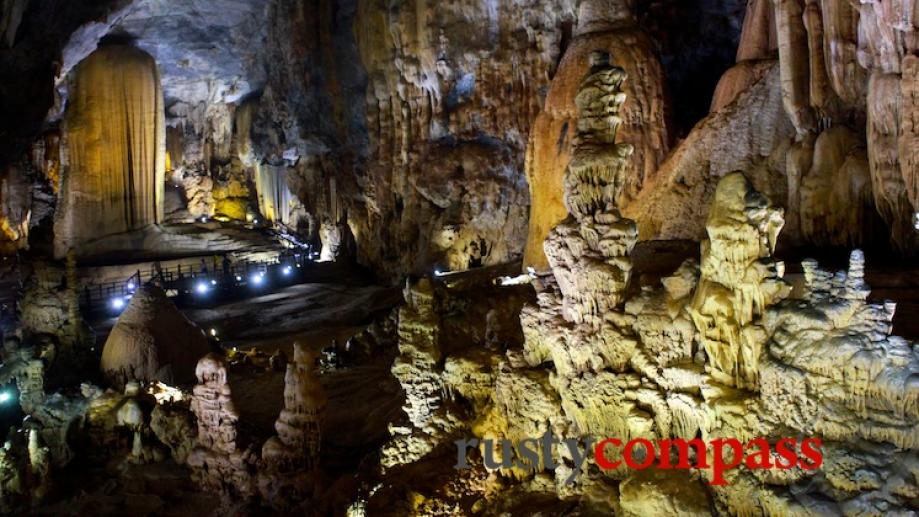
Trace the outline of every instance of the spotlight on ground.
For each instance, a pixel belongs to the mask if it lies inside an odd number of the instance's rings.
[[[202,295],[207,293],[209,289],[209,287],[206,282],[200,281],[198,282],[197,282],[195,286],[195,290],[198,294],[202,294]]]
[[[124,298],[120,297],[116,297],[111,300],[110,304],[112,308],[113,309],[117,311],[123,310],[125,306],[125,302]]]

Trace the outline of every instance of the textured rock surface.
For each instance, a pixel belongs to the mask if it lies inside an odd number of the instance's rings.
[[[196,365],[195,372],[198,381],[193,390],[191,410],[196,415],[198,426],[197,445],[188,456],[188,465],[192,468],[193,478],[202,488],[220,494],[227,501],[248,500],[256,495],[255,470],[256,459],[250,450],[237,447],[239,413],[236,408],[228,381],[226,360],[221,356],[212,353],[203,357]]]
[[[194,381],[195,366],[199,359],[210,352],[210,347],[203,332],[181,314],[172,302],[157,287],[141,287],[132,298],[114,326],[104,346],[100,367],[113,382],[119,385],[131,380],[148,382],[161,381],[167,384],[189,384]]]
[[[912,216],[917,207],[913,189],[912,111],[915,25],[911,3],[868,1],[857,3],[833,0],[800,1],[749,2],[737,66],[724,76],[713,104],[716,113],[699,124],[656,174],[663,181],[647,187],[634,207],[626,207],[624,212],[640,221],[642,238],[699,238],[701,226],[699,218],[676,214],[670,206],[708,206],[710,195],[699,191],[693,175],[710,170],[720,177],[717,164],[740,160],[750,164],[742,167],[761,191],[787,210],[789,241],[825,245],[869,245],[888,239],[894,249],[911,254],[917,250]],[[717,142],[742,141],[751,133],[735,127],[732,138],[720,135],[708,144],[702,143],[716,134],[730,115],[724,111],[745,112],[741,120],[757,121],[760,134],[771,135],[771,141],[760,139],[761,147],[720,149]],[[773,81],[762,60],[772,58],[777,47],[779,83],[764,87],[763,80]],[[702,165],[696,159],[685,173],[678,169],[687,156],[683,149],[707,154]],[[763,95],[781,95],[784,117],[761,102]],[[789,121],[794,127],[793,141],[786,128]]]
[[[263,498],[274,507],[288,510],[298,507],[311,498],[316,487],[321,439],[321,427],[328,400],[319,382],[317,371],[317,355],[299,343],[294,344],[294,361],[287,366],[284,391],[284,407],[275,424],[277,435],[270,438],[262,447],[262,473],[259,480],[259,487]]]
[[[750,515],[819,513],[852,515],[910,511],[918,486],[914,475],[917,413],[912,382],[919,368],[910,342],[890,334],[894,303],[868,303],[869,289],[864,280],[864,254],[852,252],[848,269],[834,274],[821,270],[813,260],[803,262],[803,286],[796,295],[784,278],[784,264],[772,257],[783,223],[782,212],[737,171],[719,180],[706,223],[700,264],[687,260],[676,272],[637,292],[614,282],[616,300],[576,279],[590,277],[595,258],[585,254],[552,264],[552,275],[532,277],[539,303],[525,306],[520,317],[524,335],[523,349],[510,348],[503,357],[462,353],[462,360],[441,349],[447,369],[402,370],[403,386],[447,384],[474,401],[471,431],[478,438],[507,438],[517,446],[548,431],[562,437],[669,438],[737,438],[742,444],[758,436],[771,448],[790,435],[820,438],[823,465],[762,470],[747,462],[725,473],[727,485],[708,484],[717,478],[707,466],[683,470],[599,470],[589,462],[571,484],[565,480],[575,472],[574,457],[559,450],[554,470],[542,449],[533,470],[496,468],[485,446],[480,446],[485,468],[499,479],[502,488],[489,491],[460,476],[450,476],[451,489],[480,498],[478,508],[496,508],[538,497],[561,498],[580,509],[636,515],[666,513]],[[616,192],[615,160],[600,160],[606,168],[578,169],[598,154],[592,146],[576,146],[566,182],[566,200],[572,215],[547,238],[547,251],[557,245],[559,228],[566,228],[564,243],[588,240],[593,228],[570,223],[615,207],[608,199],[593,206],[591,201]],[[623,77],[621,69],[596,67],[580,91],[582,128],[590,128],[601,105],[611,117],[622,102],[607,105],[596,101],[618,96],[597,94]],[[441,336],[445,312],[427,310],[424,336]],[[423,504],[462,505],[460,496],[440,492]],[[414,334],[402,334],[399,346],[424,342]],[[630,264],[629,246],[615,256],[616,264]],[[429,403],[421,413],[406,406],[408,415],[432,416]],[[614,131],[604,133],[607,148],[615,150]],[[430,447],[412,461],[433,453]]]

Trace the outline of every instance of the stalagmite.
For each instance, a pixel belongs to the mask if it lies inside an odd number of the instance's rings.
[[[628,256],[637,239],[637,229],[634,222],[621,217],[617,208],[619,197],[626,184],[628,159],[634,152],[633,145],[617,142],[617,134],[622,122],[620,110],[627,96],[621,90],[627,74],[624,70],[611,65],[609,53],[596,50],[591,56],[591,70],[580,86],[576,99],[579,114],[572,158],[564,179],[565,205],[571,215],[553,228],[545,242],[545,254],[564,298],[564,312],[566,319],[579,323],[599,316],[618,305],[629,283],[632,268]]]
[[[381,462],[384,469],[416,461],[431,452],[449,432],[452,424],[444,411],[444,386],[442,376],[442,354],[440,340],[440,317],[437,310],[437,295],[435,287],[429,279],[423,279],[414,284],[407,284],[404,291],[405,305],[399,310],[399,355],[392,367],[392,372],[405,392],[405,403],[403,407],[407,422],[390,425],[391,440],[383,447]]]
[[[317,356],[314,351],[307,349],[299,343],[295,343],[293,363],[288,364],[285,379],[284,408],[275,425],[278,434],[276,439],[269,440],[263,449],[262,459],[282,466],[310,469],[316,466],[319,458],[320,430],[322,416],[327,400],[320,384],[316,369]]]
[[[790,294],[790,287],[782,280],[784,265],[771,259],[778,235],[784,224],[781,210],[771,207],[763,196],[754,190],[747,179],[739,172],[727,176],[719,182],[706,227],[709,239],[702,244],[701,277],[692,302],[690,311],[708,357],[711,376],[720,383],[743,388],[756,388],[758,380],[758,362],[767,338],[759,320],[766,307]]]
[[[236,408],[228,381],[226,360],[221,356],[211,353],[201,359],[196,366],[195,372],[198,382],[193,391],[191,410],[197,418],[198,426],[197,445],[188,456],[187,461],[192,470],[194,480],[203,487],[226,497],[247,499],[256,493],[255,478],[255,460],[249,450],[241,450],[238,445],[238,423],[240,415]]]
[[[146,382],[161,381],[168,384],[193,383],[197,361],[211,350],[203,332],[185,317],[161,289],[151,286],[144,286],[136,292],[119,318],[106,341],[102,353],[100,368],[111,381],[118,385],[131,381],[142,381]]]
[[[55,225],[55,254],[62,258],[71,248],[86,252],[91,251],[90,241],[105,236],[141,228],[162,221],[165,173],[165,128],[162,91],[157,67],[152,57],[139,49],[127,45],[114,44],[101,46],[77,67],[65,124],[65,138],[68,157]]]
[[[317,375],[317,354],[299,343],[294,343],[294,361],[288,364],[285,376],[284,407],[275,424],[276,434],[263,444],[261,457],[263,468],[259,484],[262,495],[276,508],[290,508],[310,497],[316,485],[316,476],[318,471],[322,421],[327,399]]]
[[[619,141],[633,146],[636,150],[634,157],[624,165],[620,197],[616,203],[633,198],[651,177],[669,149],[670,139],[665,113],[664,78],[662,69],[647,36],[637,29],[626,1],[582,2],[578,33],[565,53],[546,96],[545,105],[535,121],[527,150],[526,171],[531,197],[529,228],[523,267],[531,266],[544,271],[548,265],[543,250],[543,242],[551,229],[568,214],[563,199],[563,184],[566,168],[573,155],[577,117],[576,97],[581,79],[591,66],[589,59],[591,52],[601,48],[612,56],[613,61],[632,78],[623,85],[625,96],[620,117]]]

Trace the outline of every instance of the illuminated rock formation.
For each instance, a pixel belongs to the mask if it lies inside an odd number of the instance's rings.
[[[198,425],[197,447],[188,455],[188,464],[192,469],[193,477],[198,484],[207,490],[224,495],[232,500],[247,499],[255,495],[255,460],[250,452],[241,450],[237,444],[237,430],[239,415],[235,407],[227,377],[227,369],[225,361],[222,357],[212,353],[198,361],[195,372],[199,383],[194,387],[191,408],[197,419]]]
[[[627,163],[634,149],[630,144],[616,143],[616,136],[622,121],[619,111],[626,99],[621,87],[626,78],[625,70],[610,65],[609,55],[602,50],[591,54],[591,71],[582,82],[576,98],[579,112],[573,155],[565,177],[565,204],[571,215],[556,226],[546,239],[545,253],[564,300],[564,315],[567,320],[580,323],[587,319],[595,319],[620,304],[631,277],[631,264],[627,257],[638,238],[635,223],[621,217],[616,207],[619,196],[626,183]]]
[[[21,430],[13,429],[0,451],[0,502],[0,511],[9,514],[16,514],[31,506],[40,504],[48,494],[51,488],[51,472],[48,449],[41,444],[38,430]]]
[[[690,312],[708,358],[710,375],[719,382],[732,386],[756,388],[759,362],[767,338],[759,320],[765,308],[787,296],[791,289],[782,279],[785,264],[770,259],[784,222],[781,211],[770,207],[765,197],[755,191],[743,174],[735,173],[724,177],[718,185],[707,223],[708,240],[702,243],[701,276],[691,304]]]
[[[739,170],[744,172],[757,189],[771,199],[783,199],[790,188],[785,173],[785,163],[791,138],[795,135],[795,129],[786,115],[781,90],[781,74],[775,62],[767,61],[756,65],[767,69],[759,80],[741,94],[739,99],[704,118],[671,153],[633,201],[621,206],[623,215],[637,222],[641,240],[670,239],[687,239],[701,242],[705,236],[705,219],[718,181],[726,175]]]
[[[891,336],[892,320],[896,306],[893,302],[873,303],[866,301],[871,291],[864,281],[864,255],[858,250],[851,255],[848,271],[834,275],[819,269],[815,261],[804,261],[804,291],[802,299],[771,308],[767,321],[773,340],[769,348],[771,359],[763,370],[763,376],[770,381],[762,387],[765,406],[777,420],[806,434],[816,433],[833,440],[850,441],[861,439],[877,442],[889,442],[903,449],[919,449],[919,409],[916,404],[919,362],[912,352],[910,343],[896,336]]]
[[[551,433],[558,437],[675,438],[736,438],[743,444],[757,436],[772,446],[791,435],[820,438],[823,463],[820,468],[752,469],[747,463],[725,473],[728,485],[712,486],[712,469],[678,470],[583,469],[570,484],[567,478],[575,473],[574,460],[563,445],[538,450],[535,468],[500,468],[498,456],[482,451],[485,467],[501,479],[503,489],[482,495],[485,507],[497,507],[504,497],[524,498],[548,492],[583,509],[638,515],[662,513],[757,515],[767,508],[783,514],[847,514],[897,512],[907,509],[919,486],[911,473],[919,463],[915,379],[919,366],[910,342],[890,334],[894,304],[867,302],[870,291],[864,280],[864,255],[853,251],[848,271],[834,274],[820,270],[812,259],[803,262],[803,290],[794,298],[772,253],[783,223],[781,213],[738,172],[720,180],[707,224],[709,239],[703,243],[701,265],[688,260],[675,273],[626,297],[624,310],[613,306],[596,318],[573,322],[564,309],[564,296],[551,276],[535,276],[539,305],[525,307],[520,317],[525,339],[523,350],[509,349],[504,358],[489,358],[487,354],[447,355],[440,382],[473,402],[472,434],[481,439],[507,439],[516,444]],[[427,319],[426,335],[437,334],[437,314]],[[453,477],[453,490],[476,489]],[[434,386],[429,370],[423,378]]]
[[[284,407],[275,424],[277,435],[270,438],[262,447],[262,465],[259,485],[263,498],[277,508],[289,508],[308,500],[316,486],[321,438],[321,427],[327,399],[320,383],[317,373],[317,354],[299,343],[294,344],[294,362],[288,364],[285,376]]]
[[[160,222],[163,216],[165,149],[165,130],[163,96],[156,64],[151,56],[140,50],[126,45],[103,45],[80,64],[75,71],[72,98],[66,114],[64,139],[67,151],[67,161],[55,225],[55,254],[62,258],[71,249],[86,251],[83,247],[96,238],[124,232]]]
[[[444,388],[438,367],[441,357],[439,342],[439,318],[436,311],[435,288],[428,279],[423,279],[414,285],[406,285],[404,292],[405,304],[399,311],[399,354],[392,368],[392,373],[399,381],[405,392],[405,404],[403,408],[408,420],[404,425],[391,425],[390,432],[393,436],[392,440],[384,446],[382,464],[386,467],[412,462],[422,457],[434,448],[441,430],[435,415],[442,405]]]
[[[769,69],[758,65],[760,61],[772,59],[778,46],[778,37],[773,12],[772,0],[753,0],[748,3],[736,59],[737,64],[724,73],[713,95],[711,111],[715,112],[734,101],[746,90],[761,79]]]
[[[713,101],[713,114],[698,124],[639,195],[635,203],[623,206],[623,213],[639,222],[642,239],[703,238],[703,221],[687,207],[709,206],[714,184],[729,171],[742,169],[761,192],[786,210],[788,243],[843,246],[870,245],[887,237],[897,251],[915,253],[919,245],[912,221],[918,205],[914,194],[913,133],[915,46],[915,23],[910,2],[822,0],[775,0],[771,3],[757,0],[748,4],[737,66],[725,74]],[[775,112],[775,101],[781,98],[783,112]]]
[[[159,381],[169,384],[190,384],[195,378],[195,367],[199,359],[210,352],[210,347],[204,333],[185,317],[158,287],[144,286],[135,293],[113,328],[103,348],[100,368],[115,383],[121,385],[131,380],[148,382]]]
[[[577,100],[583,78],[593,66],[590,60],[591,53],[599,49],[609,53],[617,66],[622,68],[629,78],[622,86],[624,94],[617,127],[620,142],[632,145],[636,152],[632,160],[623,163],[622,177],[614,203],[625,202],[632,198],[653,175],[669,149],[670,140],[665,113],[663,73],[649,39],[636,26],[627,2],[583,2],[579,13],[578,32],[565,54],[547,93],[544,106],[534,122],[527,151],[526,170],[531,199],[528,236],[523,265],[544,271],[549,264],[544,254],[543,242],[548,234],[569,212],[564,202],[564,179],[569,161],[574,158],[579,106]]]

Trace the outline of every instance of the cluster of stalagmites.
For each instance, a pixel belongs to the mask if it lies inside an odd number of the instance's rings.
[[[327,400],[318,379],[315,354],[296,342],[293,362],[288,364],[285,376],[284,407],[275,424],[277,435],[270,438],[257,451],[256,444],[242,444],[237,435],[240,416],[234,405],[233,396],[227,378],[227,360],[212,353],[199,361],[196,372],[199,381],[192,394],[191,409],[196,416],[198,424],[197,445],[187,459],[197,483],[210,491],[221,494],[227,503],[259,501],[280,511],[293,511],[309,503],[316,487],[319,474],[320,429]]]
[[[719,182],[707,220],[700,263],[690,259],[657,286],[630,286],[630,254],[635,225],[620,216],[614,202],[626,153],[615,143],[616,109],[621,103],[619,84],[625,75],[598,55],[578,97],[584,119],[565,184],[566,203],[572,214],[552,231],[545,245],[553,274],[533,277],[539,303],[524,307],[520,318],[525,340],[523,348],[443,358],[436,347],[440,319],[427,280],[410,287],[400,319],[400,357],[392,370],[406,390],[406,412],[412,425],[393,429],[396,446],[388,448],[388,463],[409,463],[435,449],[453,428],[481,439],[509,438],[514,444],[549,433],[561,438],[667,439],[765,438],[773,447],[784,436],[821,438],[824,464],[818,469],[756,470],[742,465],[726,473],[727,484],[713,487],[711,469],[635,471],[624,466],[602,471],[590,458],[572,484],[565,481],[578,470],[563,444],[552,450],[558,465],[551,469],[542,449],[536,469],[492,469],[523,494],[552,494],[591,509],[634,515],[723,513],[732,515],[881,514],[911,509],[918,494],[919,361],[913,344],[891,334],[894,303],[869,303],[862,252],[852,252],[849,269],[832,275],[809,260],[803,263],[803,289],[794,295],[783,264],[771,256],[784,221],[782,210],[772,206],[741,173],[730,173]],[[451,423],[443,408],[454,397],[470,401],[476,415],[469,422]],[[477,493],[493,505],[505,504],[486,491]]]
[[[21,407],[29,415],[21,429],[13,429],[0,452],[0,510],[5,514],[41,504],[53,485],[54,473],[66,467],[78,451],[84,461],[124,466],[160,463],[170,458],[179,465],[187,465],[199,489],[220,496],[222,503],[232,506],[240,503],[267,506],[283,512],[303,511],[312,500],[321,474],[319,460],[320,430],[327,401],[319,380],[315,353],[295,343],[294,360],[286,366],[284,405],[275,425],[277,435],[260,444],[239,434],[240,418],[228,380],[228,359],[211,352],[200,359],[193,371],[198,383],[189,392],[152,380],[126,380],[123,390],[103,389],[83,383],[80,395],[44,394],[45,364],[32,349],[9,343],[4,347],[0,384],[15,383]],[[277,370],[279,361],[272,357],[267,367]]]

